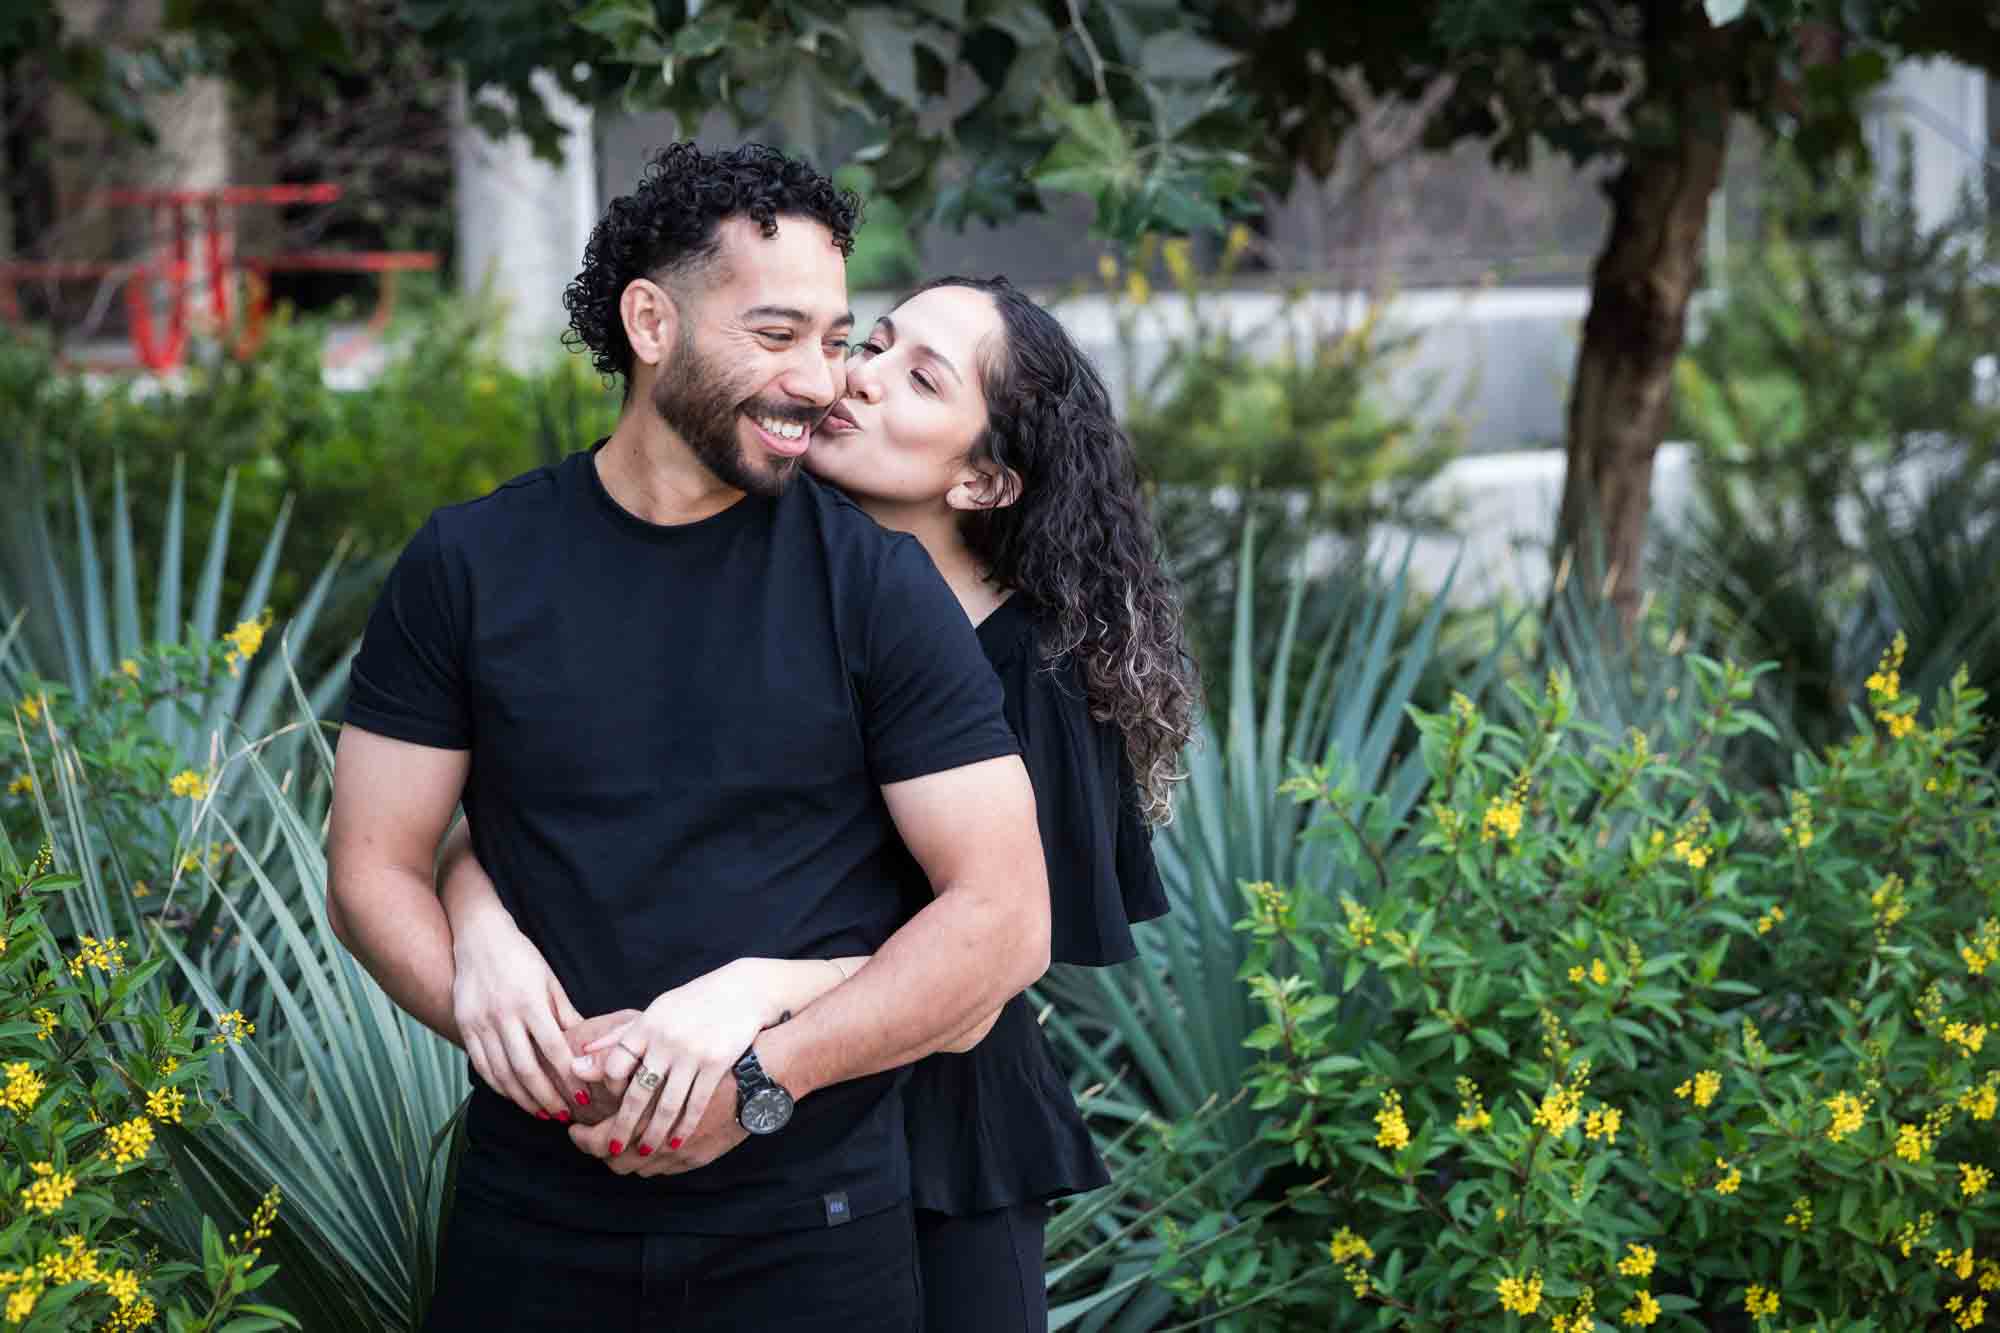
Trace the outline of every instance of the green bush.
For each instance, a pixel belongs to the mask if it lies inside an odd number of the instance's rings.
[[[485,332],[491,316],[478,302],[421,301],[385,335],[393,354],[380,372],[360,388],[330,388],[321,369],[330,326],[323,321],[277,321],[260,353],[246,363],[219,356],[192,365],[177,385],[121,380],[96,387],[54,367],[44,346],[28,340],[0,338],[0,416],[16,425],[11,445],[31,447],[50,475],[60,478],[79,462],[97,510],[109,507],[113,459],[122,459],[130,487],[142,499],[167,494],[178,457],[195,458],[188,480],[188,522],[206,528],[222,504],[224,482],[233,469],[239,480],[233,508],[253,531],[270,531],[290,497],[292,546],[317,561],[346,543],[364,573],[372,558],[393,556],[433,508],[478,496],[523,472],[610,433],[619,402],[576,357],[567,357],[540,375],[520,375],[501,362]],[[286,565],[279,569],[271,594],[277,605],[298,605],[318,567]],[[338,609],[339,626],[355,632],[374,588],[366,577]],[[143,503],[135,509],[136,539],[146,549],[158,543],[163,510]],[[253,573],[248,562],[230,565],[224,589],[232,604]],[[46,499],[53,515],[68,509],[68,497],[53,492]]]
[[[1319,809],[1318,832],[1365,891],[1341,895],[1337,913],[1313,883],[1248,885],[1244,929],[1256,943],[1244,973],[1268,1020],[1248,1040],[1263,1056],[1248,1084],[1285,1187],[1260,1225],[1220,1217],[1169,1243],[1205,1247],[1197,1263],[1161,1262],[1188,1311],[1240,1328],[1252,1317],[1316,1328],[1599,1328],[1893,1330],[1978,1326],[2000,1299],[1994,1115],[2000,1087],[2000,787],[1978,760],[1983,696],[1957,676],[1927,716],[1902,688],[1900,640],[1865,683],[1870,707],[1852,738],[1817,755],[1797,754],[1784,799],[1768,808],[1731,792],[1718,753],[1724,739],[1771,730],[1748,706],[1759,673],[1692,658],[1697,684],[1657,733],[1613,738],[1579,722],[1568,677],[1519,694],[1526,726],[1499,726],[1467,699],[1417,719],[1430,783],[1420,813],[1404,821],[1332,765],[1298,775],[1287,788]]]
[[[122,939],[81,935],[66,950],[43,922],[46,906],[80,889],[76,876],[52,875],[47,851],[33,863],[0,873],[0,1122],[8,1149],[0,1167],[0,1292],[6,1323],[32,1331],[140,1329],[162,1318],[179,1333],[300,1327],[288,1312],[251,1300],[277,1268],[258,1262],[281,1198],[275,1188],[265,1195],[242,1232],[225,1238],[212,1220],[202,1216],[199,1253],[180,1251],[157,1225],[155,1210],[179,1193],[173,1170],[155,1140],[210,1134],[220,1113],[206,1090],[210,1052],[252,1034],[241,1014],[222,1014],[204,1039],[188,1006],[162,1002],[148,983],[166,959],[132,963]]]
[[[1759,683],[1760,704],[1792,745],[1820,749],[1844,734],[1860,678],[1900,627],[1908,634],[1913,662],[1935,674],[1920,682],[1928,696],[1960,662],[1983,690],[2000,690],[2000,540],[1989,519],[2000,492],[2000,381],[1980,379],[2000,345],[2000,225],[1971,204],[1933,225],[1919,218],[1907,177],[1890,183],[1849,163],[1810,171],[1781,151],[1763,193],[1764,215],[1757,236],[1732,257],[1720,295],[1677,367],[1674,431],[1697,446],[1699,513],[1674,548],[1678,563],[1700,590],[1713,654],[1781,664]],[[1765,770],[1760,781],[1783,781],[1782,770]]]

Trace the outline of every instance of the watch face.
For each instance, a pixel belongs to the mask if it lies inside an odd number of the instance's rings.
[[[772,1085],[758,1090],[745,1100],[739,1115],[739,1122],[750,1134],[761,1135],[773,1133],[784,1127],[792,1116],[793,1099],[783,1088]]]

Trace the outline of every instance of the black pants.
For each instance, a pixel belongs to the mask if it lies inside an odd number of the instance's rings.
[[[921,1269],[926,1333],[1047,1333],[1048,1313],[1044,1275],[1044,1233],[1049,1209],[1043,1204],[1025,1204],[990,1212],[961,1217],[920,1209],[916,1215],[916,1236]]]
[[[532,1222],[460,1193],[446,1231],[439,1279],[424,1333],[568,1333],[730,1333],[782,1329],[796,1333],[919,1333],[921,1317],[911,1207],[906,1203],[839,1226],[752,1237],[597,1232]]]

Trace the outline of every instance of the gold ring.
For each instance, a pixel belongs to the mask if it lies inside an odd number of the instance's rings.
[[[649,1091],[658,1086],[662,1080],[662,1075],[642,1066],[637,1076],[636,1081],[640,1087]]]

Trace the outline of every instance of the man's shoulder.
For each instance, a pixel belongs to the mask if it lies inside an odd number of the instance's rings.
[[[890,563],[909,559],[913,552],[927,563],[920,543],[911,535],[884,528],[840,489],[803,474],[787,490],[785,498],[795,506],[795,512],[810,516],[834,567],[878,578]]]
[[[564,464],[542,466],[506,481],[484,495],[434,509],[430,522],[440,543],[458,549],[476,549],[498,543],[504,545],[516,539],[525,527],[540,526],[558,510]]]

